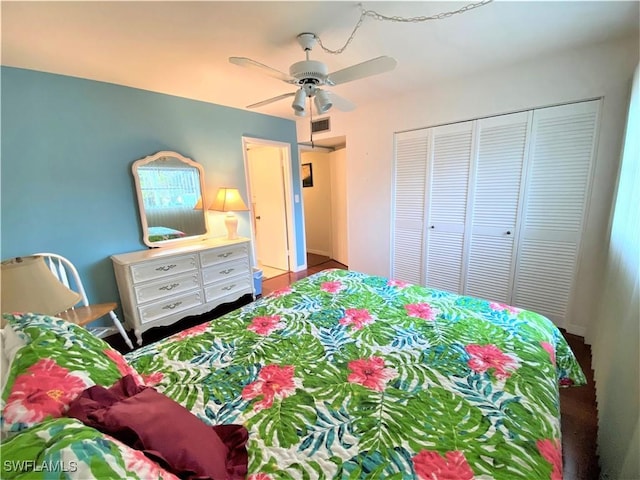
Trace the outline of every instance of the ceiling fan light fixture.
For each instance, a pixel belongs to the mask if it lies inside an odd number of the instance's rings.
[[[292,102],[292,107],[296,113],[298,116],[301,111],[303,116],[304,115],[306,99],[307,95],[303,88],[301,88],[296,92],[293,103]]]
[[[332,108],[333,104],[327,92],[323,90],[317,90],[314,101],[319,114],[325,113]]]

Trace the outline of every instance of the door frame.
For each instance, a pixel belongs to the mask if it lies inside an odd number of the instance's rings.
[[[256,233],[254,227],[254,220],[255,214],[251,200],[252,196],[250,184],[250,173],[248,156],[247,152],[250,145],[262,147],[270,147],[280,149],[283,168],[283,179],[285,207],[285,224],[288,247],[287,255],[289,267],[289,271],[296,271],[297,260],[295,226],[293,212],[293,189],[291,155],[291,146],[289,143],[252,137],[243,136],[242,141],[246,188],[249,202],[250,220],[249,224],[251,235],[251,246],[252,262],[254,266],[257,266],[257,256]]]

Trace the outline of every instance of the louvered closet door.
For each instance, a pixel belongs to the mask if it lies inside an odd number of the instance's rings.
[[[394,208],[391,276],[396,279],[418,284],[423,283],[423,256],[424,220],[426,170],[428,146],[428,130],[419,131],[396,134],[395,139],[394,197]]]
[[[550,318],[559,326],[563,326],[575,279],[580,239],[584,226],[586,205],[589,192],[600,101],[587,102],[536,110],[534,114],[523,216],[523,223],[518,254],[513,303],[520,307],[536,311]]]
[[[428,175],[428,210],[426,249],[426,286],[456,293],[462,293],[462,271],[465,224],[467,215],[467,196],[472,146],[473,121],[431,128],[432,144]]]
[[[518,209],[520,202],[523,167],[532,112],[523,112],[478,120],[476,124],[477,148],[474,158],[476,167],[472,169],[472,186],[469,193],[472,198],[472,213],[469,217],[468,259],[466,267],[465,294],[504,303],[510,303],[515,265],[514,245],[517,240],[517,231]]]

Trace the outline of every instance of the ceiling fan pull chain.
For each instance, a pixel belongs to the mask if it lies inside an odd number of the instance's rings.
[[[365,10],[360,3],[361,14],[351,34],[344,45],[340,48],[336,50],[331,50],[324,46],[320,38],[316,36],[317,44],[326,52],[332,54],[341,54],[353,40],[357,31],[363,22],[365,17],[369,16],[378,21],[386,21],[408,23],[417,23],[432,20],[442,20],[457,14],[461,14],[490,3],[494,0],[481,0],[480,2],[468,4],[456,10],[441,13],[430,16],[404,17],[398,16],[388,16],[377,12],[373,10]]]

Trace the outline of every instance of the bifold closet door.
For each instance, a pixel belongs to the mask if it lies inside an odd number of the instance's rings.
[[[424,130],[400,133],[395,135],[395,162],[393,188],[394,211],[393,225],[391,277],[416,284],[422,284],[424,277],[424,263],[423,259],[425,195],[426,173],[429,144],[428,132]]]
[[[432,140],[431,157],[428,163],[427,180],[427,195],[426,248],[425,261],[426,267],[425,284],[429,287],[462,294],[463,285],[462,280],[463,257],[470,171],[473,142],[473,121],[431,128]]]
[[[538,312],[548,317],[560,326],[564,325],[577,273],[577,265],[581,238],[586,218],[587,201],[589,197],[600,101],[592,101],[534,110],[530,150],[522,219],[523,223],[520,236],[513,298],[513,305]]]
[[[468,250],[465,277],[464,294],[510,304],[515,266],[515,247],[517,243],[519,206],[521,202],[523,175],[523,165],[526,156],[528,136],[532,112],[524,112],[482,119],[476,122],[477,146],[474,150],[470,197],[470,214],[468,218]]]

